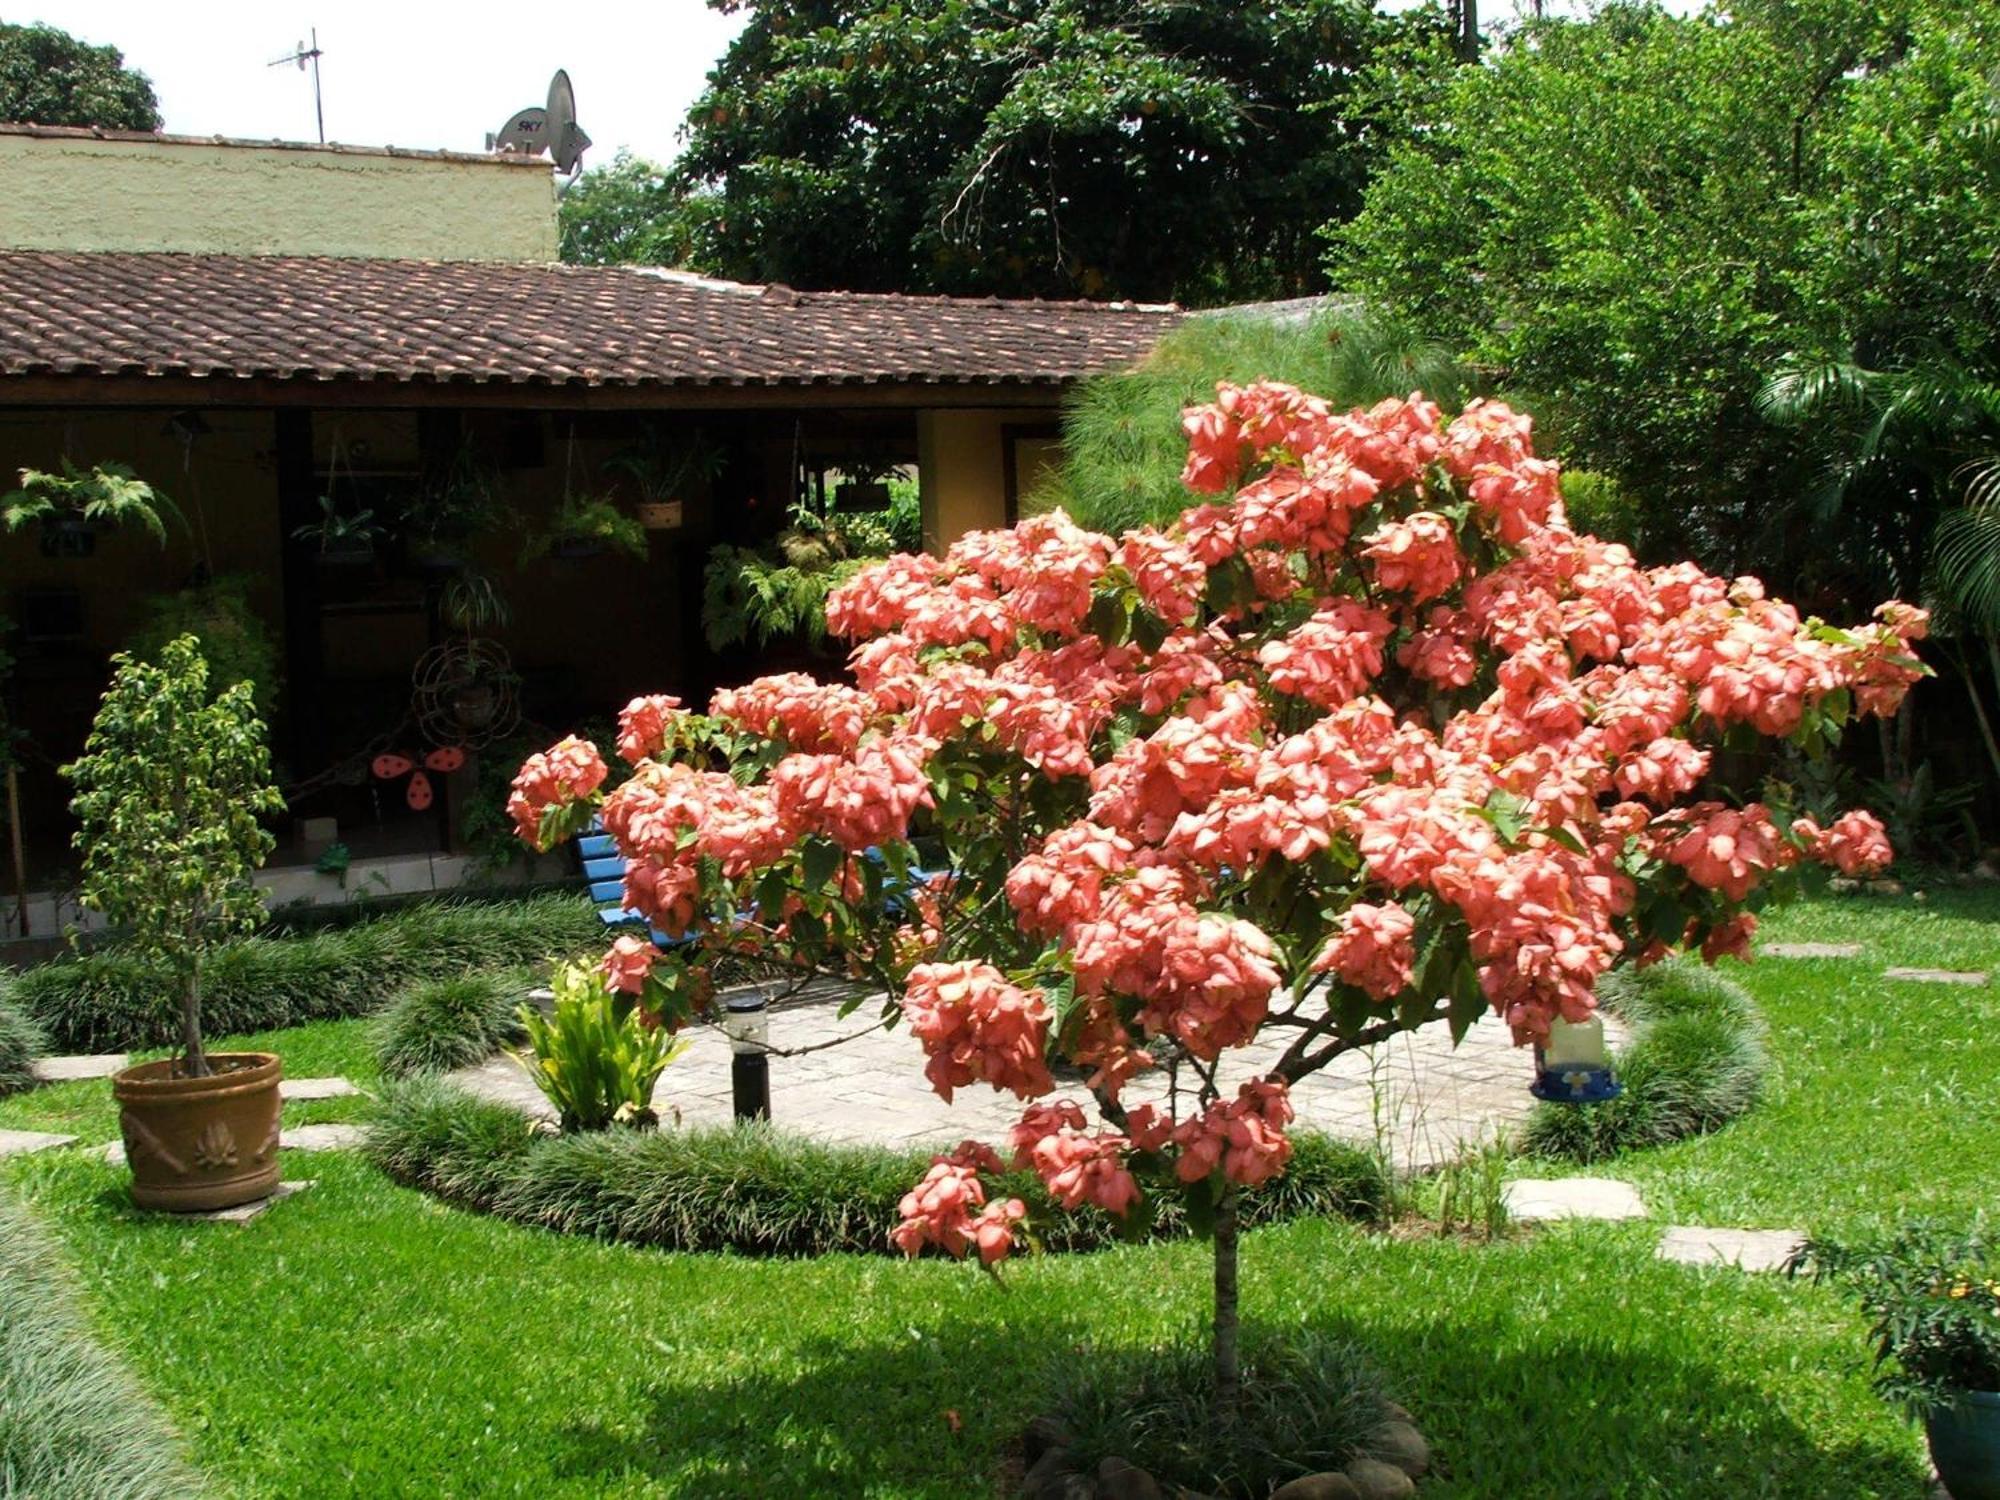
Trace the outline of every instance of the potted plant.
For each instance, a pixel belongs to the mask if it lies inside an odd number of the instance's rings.
[[[469,542],[475,532],[496,528],[507,520],[507,509],[500,499],[493,476],[468,439],[439,470],[427,476],[409,503],[405,516],[410,561],[424,571],[453,572],[464,566]]]
[[[1932,1459],[1952,1500],[2000,1500],[2000,1245],[1978,1225],[1967,1231],[1929,1221],[1913,1221],[1886,1238],[1852,1245],[1812,1238],[1793,1259],[1792,1269],[1852,1291],[1871,1320],[1880,1391],[1925,1425]]]
[[[565,494],[544,530],[532,535],[524,552],[524,560],[546,557],[568,560],[582,559],[614,552],[643,562],[649,555],[648,534],[644,525],[635,517],[627,515],[607,496],[576,497]]]
[[[72,805],[84,872],[82,900],[126,932],[126,940],[170,981],[180,1013],[180,1055],[128,1068],[113,1078],[136,1203],[145,1208],[210,1211],[267,1196],[279,1181],[280,1059],[269,1053],[208,1053],[201,1033],[203,960],[218,942],[256,929],[266,912],[251,879],[276,842],[259,819],[283,811],[250,684],[242,681],[212,695],[206,661],[193,635],[169,641],[154,664],[120,653],[81,758],[62,771],[77,789]]]
[[[319,496],[320,520],[296,528],[291,535],[297,540],[314,544],[316,559],[323,568],[348,568],[370,564],[374,560],[376,542],[383,534],[383,528],[373,522],[373,510],[364,508],[349,516],[340,512],[331,493]]]
[[[678,508],[683,504],[688,486],[711,481],[720,471],[724,458],[722,450],[700,433],[677,439],[656,423],[648,425],[638,440],[606,461],[605,468],[626,474],[638,489],[640,518],[651,525],[677,525]]]
[[[60,474],[23,467],[19,472],[20,487],[0,497],[0,526],[11,532],[37,522],[42,529],[41,548],[46,556],[82,558],[93,554],[97,532],[132,523],[146,528],[164,547],[167,537],[165,517],[180,518],[171,501],[122,464],[106,462],[82,471],[65,457]]]

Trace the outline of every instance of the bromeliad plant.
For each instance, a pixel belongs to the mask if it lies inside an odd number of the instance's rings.
[[[521,1005],[517,1015],[527,1035],[529,1052],[514,1054],[557,1111],[564,1132],[603,1130],[614,1124],[649,1126],[657,1122],[651,1101],[659,1076],[686,1048],[638,993],[617,987],[588,962],[558,966],[551,980],[554,1007],[548,1016],[532,1003]]]
[[[283,811],[283,800],[271,781],[269,753],[248,681],[212,693],[207,662],[194,635],[182,635],[162,647],[156,665],[121,653],[80,759],[62,769],[77,789],[71,807],[80,825],[74,841],[83,858],[82,902],[125,930],[133,948],[173,974],[182,1015],[181,1077],[209,1076],[200,1024],[203,960],[214,945],[259,927],[267,913],[251,879],[276,842],[259,820]]]
[[[1929,1221],[1915,1221],[1876,1241],[1848,1243],[1816,1238],[1806,1242],[1790,1268],[1852,1292],[1870,1318],[1881,1392],[1919,1421],[1963,1392],[2000,1392],[2000,1246],[1980,1227],[1956,1228]]]
[[[1169,528],[1093,535],[1056,513],[959,540],[943,557],[899,556],[866,567],[828,600],[830,631],[855,642],[852,686],[781,675],[717,693],[706,721],[657,696],[628,706],[618,749],[634,773],[607,796],[597,752],[570,739],[523,766],[510,807],[523,838],[544,847],[599,815],[632,863],[625,901],[692,949],[657,961],[672,973],[744,946],[791,970],[843,972],[885,992],[884,1023],[907,1022],[939,1094],[982,1083],[1026,1102],[1006,1149],[1068,1207],[1092,1204],[1136,1227],[1172,1193],[1214,1238],[1216,1394],[1226,1411],[1237,1399],[1236,1248],[1239,1198],[1286,1169],[1291,1085],[1345,1053],[1429,1023],[1461,1033],[1490,1007],[1528,1044],[1593,1013],[1595,981],[1611,967],[1694,947],[1710,958],[1747,951],[1758,905],[1809,857],[1864,872],[1891,857],[1878,821],[1853,811],[1823,827],[1782,807],[1698,795],[1714,743],[1774,735],[1820,751],[1855,714],[1892,712],[1917,676],[1923,612],[1888,604],[1874,624],[1842,631],[1689,564],[1653,569],[1565,524],[1555,465],[1533,455],[1528,418],[1482,401],[1448,422],[1421,396],[1342,414],[1292,387],[1259,383],[1187,413],[1187,483],[1202,499]],[[998,1261],[1022,1235],[1023,1204],[987,1196],[1002,1153],[973,1141],[938,1159],[905,1200],[898,1244]],[[1127,1097],[1159,1038],[1178,1043],[1195,1082],[1157,1101]],[[1056,1090],[1055,1060],[1082,1067],[1101,1122]],[[1272,1034],[1285,1043],[1272,1065],[1231,1071],[1236,1050]],[[922,877],[915,837],[942,850]]]

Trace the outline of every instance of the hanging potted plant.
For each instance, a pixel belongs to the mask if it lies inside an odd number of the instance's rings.
[[[1851,1290],[1872,1321],[1879,1390],[1925,1426],[1932,1460],[1952,1500],[2000,1500],[2000,1246],[1980,1226],[1968,1231],[1917,1220],[1879,1241],[1849,1245],[1813,1238],[1795,1256],[1791,1269]]]
[[[644,562],[649,555],[648,532],[640,520],[623,512],[608,496],[574,497],[566,494],[551,516],[547,528],[533,535],[524,551],[524,561],[545,557],[563,560],[576,560],[616,553]]]
[[[421,570],[436,573],[452,573],[466,566],[471,539],[476,533],[500,528],[508,518],[508,512],[498,495],[494,477],[480,459],[468,438],[441,470],[427,477],[411,500],[404,518],[409,561]]]
[[[135,1201],[144,1208],[196,1211],[229,1207],[269,1195],[279,1181],[280,1059],[269,1053],[208,1053],[200,1019],[206,956],[223,940],[255,930],[266,913],[251,879],[276,842],[259,820],[283,810],[249,682],[211,694],[207,665],[195,636],[184,635],[166,644],[155,665],[121,653],[80,759],[62,769],[77,791],[71,806],[79,824],[75,842],[83,857],[82,903],[103,914],[170,987],[181,1018],[179,1055],[125,1069],[113,1078]]]
[[[689,488],[712,480],[720,471],[724,457],[722,450],[701,433],[678,437],[672,436],[658,423],[649,424],[638,440],[606,461],[605,468],[628,475],[639,492],[638,512],[643,525],[664,527],[677,525]]]
[[[315,560],[322,569],[342,571],[372,565],[377,543],[385,530],[374,522],[372,509],[361,509],[350,515],[341,514],[332,493],[319,496],[320,520],[295,528],[293,538],[313,545]]]
[[[32,523],[41,527],[41,549],[46,556],[80,558],[93,554],[98,533],[124,525],[138,525],[151,532],[163,547],[167,538],[166,517],[180,518],[171,501],[122,464],[106,462],[82,471],[65,457],[60,474],[23,467],[19,472],[20,487],[0,497],[0,526],[12,533]]]

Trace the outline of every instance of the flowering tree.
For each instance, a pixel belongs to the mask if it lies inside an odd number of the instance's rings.
[[[1188,486],[1207,496],[1169,529],[1093,535],[1055,514],[870,567],[830,597],[829,627],[854,642],[851,685],[780,675],[717,694],[706,718],[658,696],[627,707],[619,747],[633,774],[605,796],[606,768],[589,745],[569,739],[524,766],[510,807],[523,837],[543,847],[597,813],[633,862],[625,900],[658,927],[696,940],[665,955],[628,936],[606,961],[606,979],[675,1023],[697,1006],[712,957],[746,948],[796,972],[841,971],[885,992],[884,1023],[906,1020],[941,1096],[981,1083],[1025,1101],[1005,1150],[1068,1208],[1088,1204],[1135,1221],[1158,1195],[1177,1192],[1214,1239],[1216,1400],[1235,1399],[1237,1197],[1285,1170],[1290,1085],[1346,1052],[1438,1020],[1460,1033],[1490,1006],[1525,1044],[1591,1014],[1599,975],[1679,949],[1746,954],[1758,905],[1804,857],[1864,873],[1891,858],[1879,821],[1859,811],[1822,828],[1781,808],[1701,796],[1713,744],[1764,734],[1823,749],[1855,713],[1891,713],[1917,675],[1923,612],[1886,604],[1874,624],[1842,631],[1691,565],[1642,570],[1624,548],[1573,533],[1562,518],[1555,465],[1533,456],[1528,418],[1481,401],[1449,423],[1421,396],[1342,414],[1291,387],[1260,383],[1188,412]],[[936,1161],[903,1202],[897,1245],[999,1261],[1023,1233],[1024,1205],[986,1193],[1003,1153],[970,1140]],[[1121,1101],[1157,1038],[1176,1042],[1199,1084],[1169,1108]],[[1220,1076],[1225,1055],[1268,1032],[1285,1041],[1276,1063],[1231,1091]],[[1054,1059],[1083,1067],[1099,1121],[1055,1094]]]

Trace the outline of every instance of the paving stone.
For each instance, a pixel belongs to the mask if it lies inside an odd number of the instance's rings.
[[[277,1202],[315,1186],[315,1179],[280,1182],[269,1196],[230,1208],[206,1212],[178,1214],[174,1217],[215,1222],[245,1223],[257,1218]]]
[[[124,1166],[127,1161],[126,1149],[122,1140],[114,1140],[102,1148],[100,1154],[103,1161],[110,1166]]]
[[[130,1066],[128,1054],[46,1056],[31,1064],[32,1076],[44,1084],[106,1078]]]
[[[1694,1265],[1732,1265],[1747,1271],[1780,1271],[1807,1238],[1803,1230],[1752,1230],[1681,1226],[1668,1227],[1655,1253],[1660,1259]]]
[[[360,1091],[344,1077],[320,1078],[282,1079],[280,1083],[281,1098],[286,1101],[298,1101],[319,1100],[357,1095]]]
[[[1517,1179],[1505,1183],[1503,1191],[1506,1208],[1513,1218],[1525,1221],[1572,1219],[1620,1220],[1645,1217],[1647,1211],[1637,1191],[1630,1184],[1614,1179],[1581,1177],[1557,1179]]]
[[[77,1139],[74,1135],[60,1134],[20,1130],[0,1129],[0,1157],[28,1154],[70,1145]]]
[[[1955,971],[1931,968],[1907,967],[1891,967],[1884,970],[1884,978],[1904,981],[1949,984],[1973,987],[1983,987],[1988,984],[1989,976],[1985,971]]]
[[[1840,959],[1857,957],[1863,953],[1863,945],[1854,943],[1795,942],[1779,942],[1766,945],[1757,950],[1759,956],[1792,959]]]
[[[364,1127],[352,1124],[331,1123],[305,1125],[281,1131],[280,1148],[305,1151],[351,1149],[359,1147],[365,1140],[367,1133]]]

